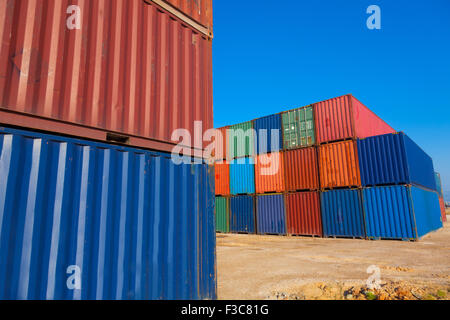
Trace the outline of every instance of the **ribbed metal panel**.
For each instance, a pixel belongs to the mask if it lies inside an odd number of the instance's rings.
[[[444,197],[439,197],[440,208],[441,212],[442,222],[446,222],[447,220],[446,213],[445,202],[443,198]]]
[[[257,205],[257,226],[258,234],[278,234],[282,235],[286,234],[286,220],[284,198],[282,194],[278,194],[274,195],[265,195],[256,197]]]
[[[285,183],[287,191],[308,190],[319,190],[319,178],[317,156],[317,151],[315,147],[310,148],[304,148],[295,150],[285,151],[283,156],[284,158]]]
[[[213,0],[164,0],[174,6],[193,19],[200,23],[204,26],[212,30],[213,23],[212,4]]]
[[[426,234],[442,227],[441,216],[438,197],[436,193],[419,187],[399,186],[390,186],[386,187],[376,187],[363,189],[363,198],[367,236],[371,238],[394,239],[413,239],[417,240]]]
[[[301,192],[297,193],[288,193],[285,197],[287,224],[287,233],[293,235],[309,235],[322,236],[322,220],[320,206],[320,201],[319,192]]]
[[[333,143],[319,146],[319,168],[321,188],[334,188],[339,187],[354,186],[356,187],[361,186],[360,172],[359,167],[357,146],[355,141],[348,141]]]
[[[225,196],[230,194],[230,181],[229,164],[224,161],[225,162],[219,163],[215,163],[214,167],[215,169],[215,194],[218,195],[223,195]]]
[[[358,141],[358,154],[361,176],[361,181],[363,186],[371,186],[393,184],[415,184],[423,186],[432,190],[436,190],[436,183],[434,173],[433,161],[422,149],[403,133],[389,134],[366,138]]]
[[[254,136],[253,125],[251,121],[231,126],[227,129],[229,129],[227,137],[228,141],[227,150],[227,157],[230,159],[241,157],[247,157],[255,155],[254,147]]]
[[[229,232],[229,228],[228,217],[229,217],[228,210],[229,210],[228,205],[228,198],[222,197],[216,197],[215,202],[215,207],[216,227],[216,231],[222,232],[224,233]]]
[[[296,148],[312,146],[316,143],[315,134],[314,111],[313,106],[310,106],[288,111],[282,113],[283,139],[283,149],[296,149]]]
[[[257,155],[258,154],[262,154],[270,152],[276,152],[282,149],[282,129],[280,113],[272,115],[257,119],[253,121],[253,126],[255,130],[257,139],[255,145]],[[275,130],[273,136],[272,134],[272,130]],[[276,135],[276,134],[278,134],[278,139]]]
[[[95,1],[43,0],[1,0],[0,5],[0,113],[0,123],[97,139],[92,130],[103,130],[103,141],[108,131],[148,139],[144,141],[139,140],[140,146],[161,150],[162,146],[155,141],[163,142],[171,146],[180,142],[171,140],[174,129],[183,128],[194,133],[194,121],[202,121],[202,131],[213,127],[212,90],[212,42],[149,2],[141,0],[121,1],[99,0]],[[81,13],[81,29],[69,30],[66,25],[70,15],[66,11],[71,4],[79,6]],[[27,115],[37,116],[52,122],[37,121]],[[61,120],[74,126],[61,126]]]
[[[230,166],[230,190],[231,194],[235,195],[240,194],[255,194],[255,187],[254,158],[239,158],[231,161]]]
[[[255,225],[254,198],[251,196],[237,196],[230,198],[230,231],[238,233],[240,232],[245,233],[256,233]]]
[[[214,299],[216,293],[213,169],[206,165],[175,165],[168,154],[159,153],[4,128],[0,129],[0,299]],[[79,270],[81,288],[72,289],[67,286],[72,266]]]
[[[276,152],[269,154],[258,155],[256,159],[255,170],[255,189],[256,193],[261,194],[271,192],[282,192],[285,190],[284,173],[284,169],[283,152]]]
[[[321,193],[321,204],[323,228],[323,232],[325,237],[335,236],[340,237],[365,237],[365,231],[364,220],[361,201],[361,195],[359,190],[333,190]]]

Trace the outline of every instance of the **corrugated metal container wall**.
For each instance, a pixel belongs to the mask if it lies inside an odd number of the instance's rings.
[[[168,151],[179,141],[171,141],[171,135],[175,129],[184,128],[194,133],[194,121],[202,121],[203,132],[213,126],[212,85],[212,42],[155,7],[140,0],[130,1],[79,1],[75,3],[81,8],[81,30],[69,30],[66,25],[68,7],[74,1],[62,0],[35,1],[17,0],[13,1],[1,1],[0,44],[0,123],[19,126],[99,140],[107,140],[107,131],[129,136],[128,144],[146,148]]]
[[[275,195],[264,195],[256,197],[257,205],[257,224],[258,234],[278,234],[282,235],[286,234],[286,222],[285,209],[284,198],[282,194],[277,194]]]
[[[294,150],[284,152],[284,161],[285,181],[286,189],[287,191],[308,190],[319,190],[319,178],[317,156],[317,151],[315,147],[310,148],[305,148]]]
[[[322,145],[318,147],[319,155],[319,163],[320,183],[322,188],[331,188],[351,186],[357,187],[362,185],[361,183],[357,147],[356,141],[346,141]]]
[[[256,233],[255,226],[254,199],[253,196],[239,196],[235,197],[230,197],[230,231],[237,233]]]
[[[222,197],[216,197],[215,202],[216,211],[215,209],[216,224],[216,231],[220,232],[225,233],[229,232],[229,226],[228,219],[229,215],[228,210],[229,210],[228,205],[228,198]]]
[[[260,194],[270,192],[282,192],[285,190],[284,175],[284,171],[283,152],[275,152],[275,153],[259,155],[257,156],[255,166],[255,189],[256,193]]]
[[[443,198],[443,192],[441,178],[439,173],[435,172],[436,189],[436,190],[441,198],[442,196]]]
[[[199,23],[212,31],[213,23],[212,0],[165,0]],[[152,0],[145,0],[150,1]]]
[[[446,214],[445,203],[444,199],[441,197],[439,197],[440,208],[441,212],[442,222],[446,222],[447,220]]]
[[[417,239],[425,234],[442,227],[438,198],[434,192],[415,187],[399,186],[389,186],[387,187],[379,187],[367,188],[363,190],[363,198],[367,237],[372,238],[397,239]]]
[[[216,147],[212,155],[213,155],[214,160],[221,160],[226,159],[227,155],[227,129],[230,127],[223,127],[215,130],[217,130],[221,133],[222,139],[216,142]]]
[[[407,136],[403,133],[376,136],[358,140],[358,153],[361,175],[361,181],[363,186],[370,186],[392,184],[415,184],[423,186],[432,190],[436,190],[436,184],[432,159],[415,143]]]
[[[355,98],[351,94],[339,97],[320,102],[315,104],[315,122],[317,137],[317,142],[321,143],[340,140],[348,138],[363,138],[376,135],[391,133],[396,132],[392,128]]]
[[[230,193],[230,179],[229,164],[225,162],[221,163],[215,163],[215,194],[218,195],[229,195]]]
[[[227,137],[228,141],[227,152],[227,158],[231,159],[239,157],[246,157],[254,155],[254,136],[253,125],[251,121],[249,121],[244,123],[231,126],[229,128],[230,131]]]
[[[365,230],[363,213],[361,201],[361,195],[359,190],[354,189],[352,190],[334,190],[321,193],[321,205],[323,229],[323,233],[325,237],[357,237],[361,238],[365,237]]]
[[[295,149],[301,147],[306,147],[314,145],[316,141],[315,136],[314,111],[313,106],[309,106],[282,113],[283,137],[283,149]]]
[[[286,194],[286,207],[287,229],[287,233],[293,235],[305,235],[322,236],[322,220],[320,206],[319,192],[301,192],[299,193],[292,193]]]
[[[255,149],[257,154],[262,154],[270,152],[276,152],[282,149],[282,137],[281,118],[279,113],[272,115],[257,119],[253,121],[253,126],[255,130],[256,134]],[[276,130],[273,133],[272,130]]]
[[[255,181],[254,158],[239,158],[231,161],[229,169],[230,171],[230,193],[234,195],[241,194],[255,194]]]
[[[169,154],[165,154],[34,133],[0,128],[0,262],[0,299],[172,299],[210,299],[216,297],[213,169],[206,165],[174,165]],[[76,274],[80,275],[81,289],[70,289],[66,283]]]

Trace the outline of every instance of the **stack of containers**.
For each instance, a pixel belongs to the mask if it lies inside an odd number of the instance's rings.
[[[442,221],[445,222],[447,221],[445,206],[445,202],[444,200],[442,183],[441,179],[440,174],[436,172],[435,174],[436,188],[437,194],[438,192],[440,207],[441,211]]]
[[[361,180],[363,187],[363,202],[365,217],[366,232],[369,239],[390,239],[417,240],[426,234],[442,227],[442,221],[436,189],[435,173],[432,159],[413,141],[403,132],[391,134],[381,135],[358,140],[358,148],[361,173]]]
[[[319,188],[320,190],[317,154],[314,115],[314,108],[312,105],[284,112],[281,114],[282,122],[283,136],[285,181],[286,191],[285,195],[286,215],[287,233],[290,235],[301,235],[322,236],[322,225]]]
[[[171,141],[174,129],[185,128],[193,135],[196,121],[201,121],[201,130],[212,128],[212,0],[180,7],[177,1],[150,0],[146,1],[78,1],[75,8],[63,1],[36,1],[19,0],[0,3],[0,172],[0,299],[216,299],[216,284],[213,171],[207,164],[174,164],[170,153],[178,141]],[[187,161],[193,156],[202,157],[202,144],[184,149]],[[70,286],[67,278],[82,274],[80,285]]]

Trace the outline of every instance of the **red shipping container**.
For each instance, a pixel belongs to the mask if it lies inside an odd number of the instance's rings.
[[[442,222],[446,222],[447,220],[446,214],[445,203],[444,199],[441,197],[439,197],[440,206],[442,219]]]
[[[229,164],[224,161],[224,162],[220,163],[216,162],[214,166],[215,168],[215,194],[217,195],[221,195],[225,196],[230,195],[230,187],[229,183],[230,181],[229,168]]]
[[[230,127],[222,127],[215,130],[219,131],[222,136],[221,140],[216,142],[216,147],[212,155],[215,161],[216,160],[221,160],[226,159],[227,153],[227,129]],[[221,150],[221,155],[220,153]]]
[[[255,168],[255,192],[258,194],[273,192],[285,192],[284,175],[283,152],[275,152],[273,153],[258,155],[256,159]]]
[[[291,235],[307,235],[322,236],[322,222],[320,205],[319,192],[300,192],[298,193],[289,193],[285,195],[287,223],[287,233]]]
[[[319,180],[317,156],[317,151],[315,147],[311,147],[309,148],[304,148],[284,152],[284,167],[286,191],[313,190],[319,190]]]
[[[162,11],[155,4],[139,0],[119,1],[18,0],[0,2],[0,123],[99,140],[113,141],[146,148],[169,151],[179,142],[171,139],[174,129],[185,128],[194,136],[194,121],[202,121],[202,131],[213,127],[212,93],[212,46],[209,38],[190,28],[170,14]],[[65,12],[72,3],[80,8],[80,29],[68,29],[67,22],[70,15]]]
[[[337,141],[349,138],[365,138],[371,136],[386,134],[395,132],[396,131],[354,97],[351,95],[346,95],[317,103],[314,105],[316,130],[318,143]]]
[[[318,160],[319,162],[320,184],[322,189],[327,189],[341,187],[361,187],[361,179],[356,141],[351,140],[340,142],[327,144],[319,146],[318,150],[319,156]]]

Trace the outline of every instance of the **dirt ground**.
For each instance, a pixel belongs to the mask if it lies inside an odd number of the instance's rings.
[[[381,299],[406,299],[410,300],[423,299],[431,300],[450,299],[450,222],[446,222],[443,228],[426,236],[418,242],[390,241],[386,240],[376,241],[345,239],[328,239],[305,237],[289,237],[225,234],[217,234],[218,291],[219,299]],[[369,287],[367,281],[369,277],[376,277],[377,271],[367,272],[370,265],[379,270],[379,282],[372,280],[369,284],[379,283],[377,288]]]

